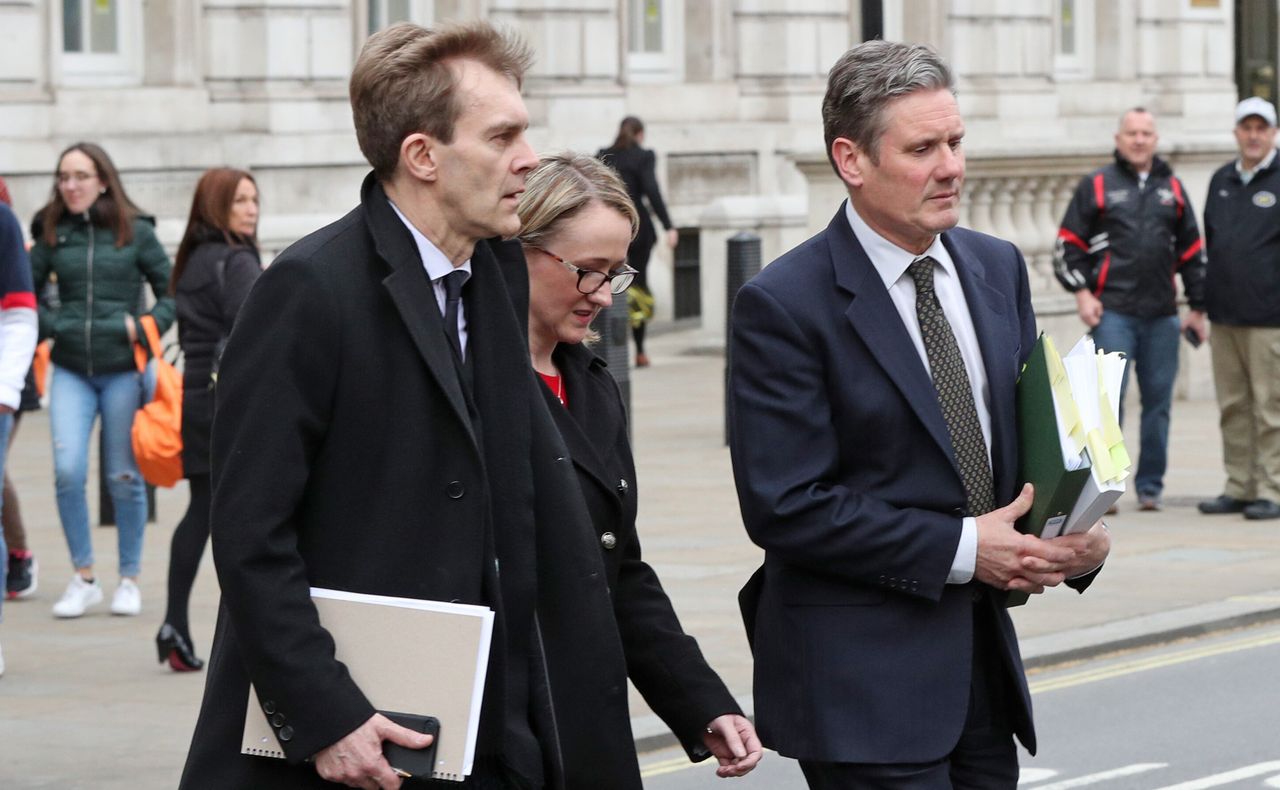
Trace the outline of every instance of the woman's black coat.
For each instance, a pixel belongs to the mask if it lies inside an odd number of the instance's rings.
[[[613,168],[621,178],[639,214],[639,229],[629,248],[628,263],[641,272],[640,283],[644,285],[647,266],[651,249],[658,237],[649,209],[654,212],[665,229],[674,228],[659,188],[656,176],[656,157],[653,151],[635,145],[628,148],[606,148],[598,151],[598,157]]]
[[[240,308],[262,270],[257,250],[249,246],[228,244],[220,235],[200,242],[193,250],[185,264],[174,295],[177,314],[179,343],[184,355],[182,416],[183,472],[186,477],[209,474],[209,441],[213,412],[212,373],[215,356],[229,334]]]
[[[636,527],[637,493],[633,455],[629,444],[626,416],[618,387],[602,360],[584,346],[560,344],[552,356],[564,379],[567,410],[544,385],[542,391],[571,455],[603,556],[630,678],[650,706],[669,727],[694,761],[710,756],[702,740],[705,726],[718,715],[742,712],[727,688],[707,663],[693,637],[685,634],[653,568],[643,561]]]

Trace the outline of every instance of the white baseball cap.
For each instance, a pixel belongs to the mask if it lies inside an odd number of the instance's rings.
[[[1235,118],[1237,124],[1250,116],[1257,116],[1264,120],[1269,126],[1275,127],[1277,122],[1276,110],[1272,103],[1262,98],[1255,96],[1240,101],[1236,107]]]

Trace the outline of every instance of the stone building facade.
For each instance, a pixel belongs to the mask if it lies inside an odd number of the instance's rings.
[[[658,250],[652,277],[662,319],[701,322],[711,343],[724,335],[726,238],[744,228],[761,234],[765,261],[825,224],[843,194],[822,153],[819,108],[827,68],[851,44],[873,35],[930,43],[953,63],[968,131],[967,225],[1017,240],[1033,268],[1038,309],[1062,337],[1075,332],[1069,301],[1052,285],[1048,267],[1055,227],[1076,178],[1109,158],[1117,116],[1139,103],[1158,113],[1162,152],[1185,179],[1197,208],[1212,170],[1232,155],[1230,110],[1237,97],[1237,0],[2,0],[0,15],[0,173],[8,180],[20,214],[29,217],[48,197],[57,152],[75,139],[97,140],[113,155],[136,202],[159,216],[162,239],[176,245],[196,177],[206,167],[225,163],[253,170],[263,191],[263,241],[270,252],[349,209],[366,170],[351,129],[345,79],[367,33],[395,20],[489,19],[521,32],[538,54],[525,88],[536,148],[593,151],[609,143],[623,114],[644,118],[673,217],[684,231],[675,255]],[[1207,395],[1207,376],[1193,373],[1185,387]]]

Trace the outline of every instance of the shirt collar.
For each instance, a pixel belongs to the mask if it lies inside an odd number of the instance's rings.
[[[1236,172],[1244,178],[1246,176],[1251,178],[1271,165],[1276,156],[1277,149],[1272,148],[1268,154],[1253,168],[1246,171],[1243,167],[1241,159],[1237,158],[1235,165]]]
[[[868,225],[854,209],[852,200],[846,200],[846,217],[857,239],[888,290],[899,280],[913,262],[926,256],[934,259],[948,275],[954,276],[954,264],[941,239],[941,234],[935,235],[932,243],[924,252],[918,255],[903,249],[886,239]]]
[[[415,227],[389,197],[388,202],[399,218],[412,235],[429,278],[433,283],[437,281],[456,270],[466,271],[468,280],[471,274],[471,259],[467,260],[456,268],[445,254],[437,247],[420,231]]]

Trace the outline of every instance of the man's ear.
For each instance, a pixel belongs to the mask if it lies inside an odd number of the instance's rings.
[[[838,137],[832,142],[831,151],[832,158],[840,178],[848,185],[854,187],[861,187],[864,180],[863,173],[866,163],[866,159],[858,145],[848,138]]]
[[[434,182],[438,175],[438,165],[435,159],[437,143],[434,137],[424,133],[416,133],[406,136],[400,145],[400,168],[417,181]]]

